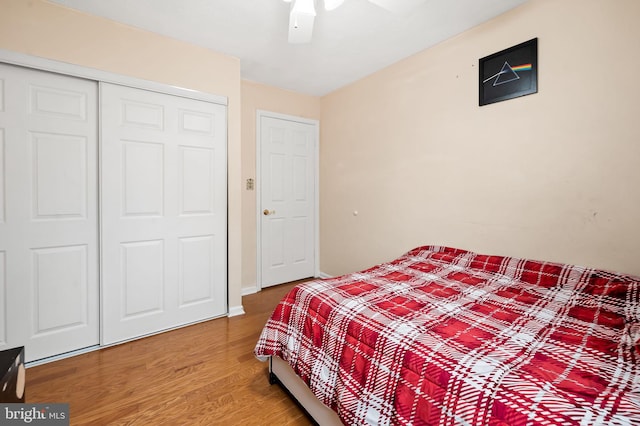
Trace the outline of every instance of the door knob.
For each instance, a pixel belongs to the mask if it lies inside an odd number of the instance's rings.
[[[266,209],[263,211],[263,215],[267,216],[268,215],[275,214],[275,210],[269,211],[271,210]]]

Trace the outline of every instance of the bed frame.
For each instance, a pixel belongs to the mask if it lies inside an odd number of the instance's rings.
[[[294,372],[287,362],[278,357],[269,357],[269,384],[278,384],[284,388],[298,403],[317,424],[324,426],[342,425],[343,424],[335,412],[319,401],[303,381]]]

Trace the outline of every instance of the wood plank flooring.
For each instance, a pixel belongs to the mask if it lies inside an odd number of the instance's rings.
[[[26,402],[61,402],[70,404],[71,425],[258,425],[310,425],[310,420],[279,386],[268,384],[268,366],[254,358],[253,349],[262,328],[278,301],[295,283],[272,287],[242,299],[246,315],[213,320],[116,346],[27,369]]]

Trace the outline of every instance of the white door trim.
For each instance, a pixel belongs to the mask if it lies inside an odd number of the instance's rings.
[[[262,243],[261,233],[262,229],[262,218],[260,194],[261,194],[261,147],[262,145],[260,124],[263,117],[273,118],[307,124],[314,126],[315,132],[315,145],[314,149],[315,163],[314,183],[315,189],[314,202],[315,206],[314,217],[314,239],[315,243],[314,252],[314,276],[319,276],[319,172],[319,121],[317,120],[262,110],[257,110],[256,119],[256,180],[255,184],[256,200],[256,288],[256,292],[261,291],[262,287],[262,275],[261,252],[260,248]]]
[[[45,71],[77,77],[107,83],[112,83],[120,85],[188,98],[224,105],[228,104],[227,97],[152,81],[127,76],[82,66],[29,55],[2,49],[0,49],[0,62]]]

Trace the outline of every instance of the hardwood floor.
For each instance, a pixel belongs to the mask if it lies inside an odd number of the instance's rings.
[[[279,386],[268,384],[268,366],[254,358],[253,349],[263,325],[279,300],[295,283],[272,287],[242,299],[246,314],[238,317],[217,319],[116,346],[27,369],[26,402],[61,402],[70,404],[71,425],[310,425],[310,420]]]

